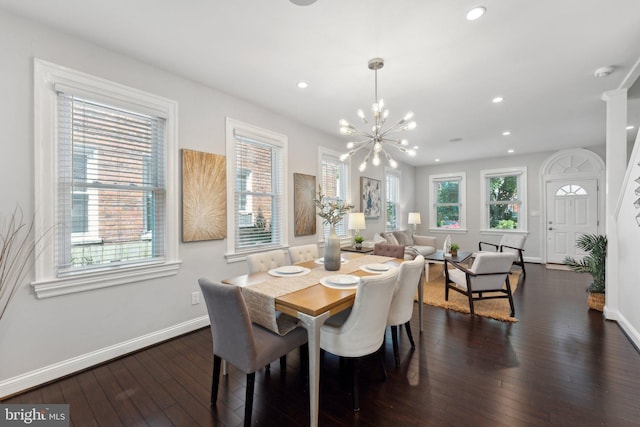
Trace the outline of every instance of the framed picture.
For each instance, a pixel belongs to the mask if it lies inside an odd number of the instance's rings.
[[[182,186],[183,242],[224,239],[226,235],[226,163],[225,156],[183,149],[182,154]]]
[[[294,227],[295,229],[294,236],[316,235],[316,209],[314,204],[316,177],[311,175],[294,173]]]
[[[380,217],[382,208],[381,195],[381,181],[375,179],[364,177],[360,177],[360,182],[361,194],[360,198],[361,202],[361,210],[364,214],[366,218],[376,218]]]

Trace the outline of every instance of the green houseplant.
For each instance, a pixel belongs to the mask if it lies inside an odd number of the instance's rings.
[[[364,240],[364,238],[362,235],[358,234],[357,233],[354,237],[355,248],[358,249],[362,248],[362,244]]]
[[[570,257],[566,256],[564,263],[573,271],[581,273],[588,273],[592,276],[593,282],[588,286],[586,290],[589,294],[588,304],[590,308],[603,311],[605,299],[606,281],[605,269],[607,248],[607,240],[606,236],[597,234],[582,234],[576,241],[576,247],[587,253],[580,261]]]
[[[456,243],[451,243],[450,248],[450,252],[452,256],[457,256],[457,253],[459,249],[459,245]]]

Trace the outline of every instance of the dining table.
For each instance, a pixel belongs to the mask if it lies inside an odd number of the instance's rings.
[[[320,336],[321,328],[328,318],[351,307],[354,303],[356,291],[355,286],[328,286],[326,278],[333,275],[344,275],[361,277],[379,273],[366,267],[370,265],[384,265],[389,267],[387,271],[398,268],[404,260],[384,256],[344,252],[340,269],[336,271],[327,271],[320,260],[311,260],[295,264],[305,270],[303,274],[277,274],[278,270],[248,274],[222,280],[224,284],[236,285],[242,288],[252,321],[270,329],[275,332],[283,334],[292,326],[282,324],[273,319],[274,313],[279,316],[278,321],[285,317],[297,319],[307,331],[309,350],[309,379],[310,425],[314,427],[318,425],[320,364]],[[419,286],[420,300],[422,301],[422,286]]]

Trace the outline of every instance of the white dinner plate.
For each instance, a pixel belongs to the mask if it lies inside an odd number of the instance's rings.
[[[373,264],[366,264],[366,267],[371,270],[375,271],[379,271],[382,272],[390,270],[391,266],[385,264],[375,263]]]
[[[332,275],[320,279],[320,283],[325,286],[330,288],[339,289],[356,289],[361,279],[357,276],[349,275]]]
[[[290,265],[286,266],[282,266],[275,269],[276,272],[282,274],[293,274],[302,272],[304,269],[303,267],[294,265]]]

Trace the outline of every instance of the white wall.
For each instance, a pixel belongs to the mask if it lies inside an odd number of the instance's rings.
[[[501,233],[481,233],[480,210],[483,205],[481,199],[481,171],[486,170],[519,167],[527,167],[527,236],[524,255],[525,261],[539,263],[544,261],[544,204],[542,199],[541,180],[541,168],[545,160],[555,152],[542,152],[523,155],[506,155],[502,157],[455,163],[449,163],[417,168],[416,173],[416,193],[415,197],[417,210],[421,212],[422,222],[418,229],[419,233],[438,237],[438,246],[442,245],[447,234],[451,235],[452,240],[460,244],[462,249],[472,251],[477,249],[479,241],[498,243],[501,237]],[[429,175],[466,172],[466,190],[467,232],[448,231],[444,232],[430,232],[428,227],[430,210],[428,201],[429,183]],[[587,148],[604,158],[604,145]]]
[[[230,117],[287,135],[289,139],[289,175],[298,172],[317,175],[317,146],[322,145],[337,150],[344,150],[344,140],[338,136],[320,133],[251,103],[97,46],[0,11],[0,48],[2,64],[0,69],[0,146],[1,214],[10,213],[18,203],[29,217],[34,212],[33,83],[33,61],[35,57],[174,100],[179,103],[179,147],[225,155],[225,117]],[[39,300],[29,285],[20,289],[0,324],[0,397],[5,396],[152,343],[208,324],[205,304],[191,306],[191,293],[198,290],[197,278],[204,276],[217,279],[245,274],[245,262],[227,264],[224,259],[225,241],[181,243],[180,254],[183,263],[177,276]],[[403,166],[403,179],[412,183],[403,187],[403,196],[413,205],[413,168]],[[318,241],[318,236],[295,238],[291,223],[288,242],[292,245]],[[293,180],[289,178],[288,199],[291,219],[293,213]],[[355,198],[359,193],[357,167],[352,182]],[[379,167],[367,175],[381,179]]]
[[[635,180],[640,177],[640,145],[637,141],[631,155],[629,165],[622,190],[621,196],[617,211],[616,221],[618,248],[618,257],[615,261],[618,272],[617,294],[619,298],[616,304],[612,305],[617,308],[617,312],[607,313],[610,318],[618,321],[621,326],[638,347],[640,347],[640,266],[638,262],[640,255],[640,227],[635,218],[640,212],[633,203],[640,198],[636,191],[640,186]],[[607,288],[612,285],[608,283]]]

